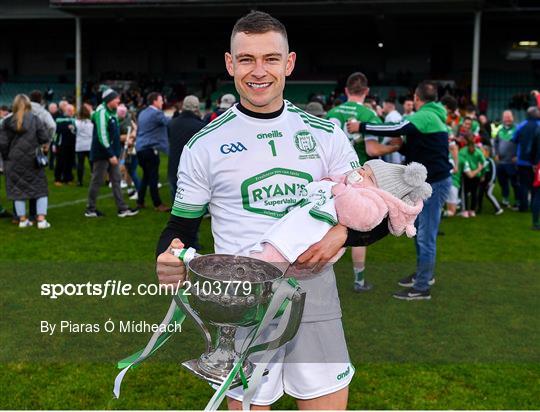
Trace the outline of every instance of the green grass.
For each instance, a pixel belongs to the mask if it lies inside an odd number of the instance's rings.
[[[368,249],[367,277],[376,287],[370,294],[358,295],[351,291],[350,254],[346,255],[335,267],[349,352],[357,371],[350,387],[349,409],[539,409],[540,401],[540,235],[530,230],[530,215],[507,211],[502,216],[494,217],[490,205],[485,205],[485,214],[475,219],[444,219],[441,229],[445,234],[439,238],[439,257],[436,284],[431,302],[401,302],[391,298],[397,280],[414,268],[414,246],[410,239],[389,237]],[[54,300],[39,295],[41,283],[98,282],[114,279],[135,284],[154,282],[154,250],[156,241],[168,217],[148,209],[131,219],[118,219],[112,197],[101,198],[97,206],[108,215],[102,219],[87,219],[82,215],[85,203],[65,204],[86,197],[87,188],[51,186],[50,205],[65,205],[50,208],[49,219],[53,226],[48,231],[20,230],[7,219],[0,220],[0,284],[1,290],[0,349],[0,409],[202,409],[213,393],[208,385],[185,372],[178,363],[202,353],[204,343],[191,322],[150,360],[126,375],[121,398],[112,400],[112,384],[117,372],[115,362],[144,346],[150,334],[103,333],[89,334],[64,333],[48,336],[39,332],[40,320],[103,323],[108,319],[160,321],[169,305],[166,297],[129,296],[101,300],[94,297],[65,297]],[[204,220],[201,231],[203,253],[213,250],[209,220]],[[295,408],[294,401],[286,395],[276,403],[275,409]],[[169,198],[168,186],[161,191],[164,200]],[[102,196],[111,192],[103,187]]]

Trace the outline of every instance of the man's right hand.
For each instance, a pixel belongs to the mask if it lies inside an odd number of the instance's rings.
[[[114,166],[118,165],[118,158],[115,156],[109,158],[109,161],[112,166]]]
[[[359,131],[360,126],[360,122],[351,120],[349,121],[348,121],[346,125],[348,133],[358,133]]]
[[[160,284],[178,284],[179,282],[183,282],[186,276],[186,269],[182,260],[175,256],[170,252],[171,248],[181,249],[185,246],[180,240],[176,238],[171,243],[167,250],[159,255],[157,259],[156,271]]]

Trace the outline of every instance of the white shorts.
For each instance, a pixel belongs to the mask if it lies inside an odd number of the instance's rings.
[[[446,201],[448,203],[452,204],[459,205],[461,201],[460,198],[459,193],[459,189],[453,185],[451,185]]]
[[[262,378],[260,385],[252,400],[252,404],[263,406],[270,405],[275,402],[285,393],[297,399],[311,399],[335,392],[348,386],[354,374],[354,368],[349,359],[341,319],[335,319],[326,321],[301,323],[298,332],[294,339],[278,349],[267,368],[270,373]],[[243,400],[243,388],[240,386],[228,391],[227,396],[239,401]],[[249,358],[256,364],[257,358],[256,354]]]

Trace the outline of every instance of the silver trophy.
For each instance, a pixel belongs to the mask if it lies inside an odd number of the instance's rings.
[[[269,306],[274,290],[283,277],[283,273],[274,265],[254,258],[222,254],[196,255],[193,249],[172,250],[186,263],[187,277],[184,286],[186,299],[175,296],[176,302],[197,325],[206,341],[206,351],[198,358],[181,364],[197,376],[209,382],[219,385],[225,380],[242,354],[245,359],[241,369],[248,380],[255,368],[247,358],[248,353],[239,353],[235,347],[235,336],[238,327],[254,327],[259,325]],[[284,344],[295,336],[301,321],[305,300],[305,293],[298,288],[291,299],[292,304],[288,323],[282,334],[270,342],[266,342],[264,348],[274,349]],[[236,377],[231,387],[241,384],[240,377]]]

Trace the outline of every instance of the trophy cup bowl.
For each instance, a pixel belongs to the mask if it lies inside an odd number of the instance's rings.
[[[235,346],[235,336],[238,327],[252,327],[258,325],[266,312],[273,295],[273,284],[284,276],[281,270],[270,263],[248,257],[220,254],[200,255],[186,261],[187,274],[186,301],[176,297],[177,304],[196,322],[206,341],[206,351],[198,358],[181,364],[199,377],[218,385],[224,381],[240,357]],[[293,297],[294,313],[289,320],[289,324],[278,344],[282,344],[291,339],[297,331],[303,311],[305,292],[300,292]],[[254,368],[252,363],[246,359],[241,367],[246,378],[250,376]],[[240,384],[240,378],[236,377],[231,387]]]

